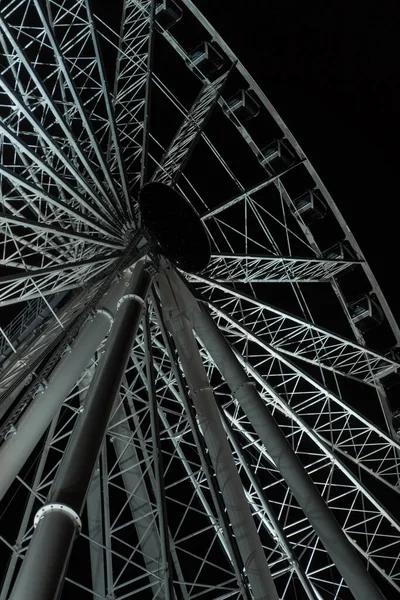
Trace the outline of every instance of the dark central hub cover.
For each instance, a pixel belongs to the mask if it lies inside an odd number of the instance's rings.
[[[210,259],[210,244],[207,232],[201,220],[195,211],[181,194],[174,189],[162,183],[155,182],[144,185],[139,194],[139,204],[143,223],[156,243],[161,253],[184,271],[196,273],[205,269]]]

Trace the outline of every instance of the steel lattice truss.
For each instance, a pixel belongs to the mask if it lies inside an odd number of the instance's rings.
[[[192,297],[211,315],[266,409],[271,413],[349,541],[388,598],[400,591],[400,525],[394,515],[399,503],[400,439],[394,423],[388,380],[396,380],[400,366],[395,354],[383,351],[398,342],[398,328],[366,261],[332,200],[298,144],[242,64],[190,0],[158,3],[151,0],[122,0],[104,14],[88,0],[3,0],[0,7],[0,304],[3,316],[0,325],[0,468],[9,462],[11,447],[27,455],[12,482],[0,490],[0,537],[2,586],[0,600],[7,600],[34,533],[34,515],[47,501],[75,426],[85,409],[85,399],[107,345],[107,336],[118,303],[111,301],[124,269],[144,255],[150,260],[153,283],[93,476],[62,597],[88,598],[249,599],[254,597],[223,495],[218,470],[212,460],[174,332],[166,325],[164,301],[157,278],[164,265],[141,221],[138,200],[141,186],[152,181],[175,186],[197,212],[210,236],[211,260],[203,274],[178,273]],[[280,599],[351,599],[350,590],[259,436],[196,327],[196,317],[187,311],[190,320],[241,486]],[[84,332],[102,319],[108,323],[85,364],[78,368],[62,402],[44,416],[45,391],[56,387],[65,362],[76,357]],[[31,414],[42,425],[37,440],[24,435]],[[359,325],[361,319],[384,330],[380,343]],[[22,312],[12,321],[11,305],[18,305]],[[368,298],[357,312],[351,308],[361,298]],[[305,192],[314,200],[305,205]],[[331,252],[337,242],[342,250]]]

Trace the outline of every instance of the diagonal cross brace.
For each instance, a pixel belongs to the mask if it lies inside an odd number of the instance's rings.
[[[156,170],[152,177],[152,181],[173,185],[177,182],[198,141],[213,110],[217,103],[221,93],[231,71],[230,69],[213,82],[207,82],[203,87],[161,160],[161,164]]]

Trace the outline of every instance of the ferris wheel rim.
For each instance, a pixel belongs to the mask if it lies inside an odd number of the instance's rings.
[[[285,134],[296,149],[300,156],[304,157],[304,164],[314,179],[318,182],[318,186],[323,193],[324,197],[338,220],[346,237],[350,242],[356,253],[363,261],[363,267],[389,321],[389,322],[398,343],[400,340],[400,328],[373,272],[369,266],[364,254],[355,237],[344,218],[340,210],[301,146],[288,126],[267,96],[237,55],[218,33],[216,30],[197,6],[193,0],[182,0],[189,9],[202,23],[205,28],[230,57],[264,105],[280,125]]]

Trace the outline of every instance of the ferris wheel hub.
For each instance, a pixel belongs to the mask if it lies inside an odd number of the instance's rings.
[[[159,252],[180,268],[188,272],[199,272],[205,269],[210,259],[211,250],[207,232],[199,216],[186,199],[175,189],[165,184],[157,182],[145,184],[141,190],[139,196],[139,203],[143,224],[149,233]]]

